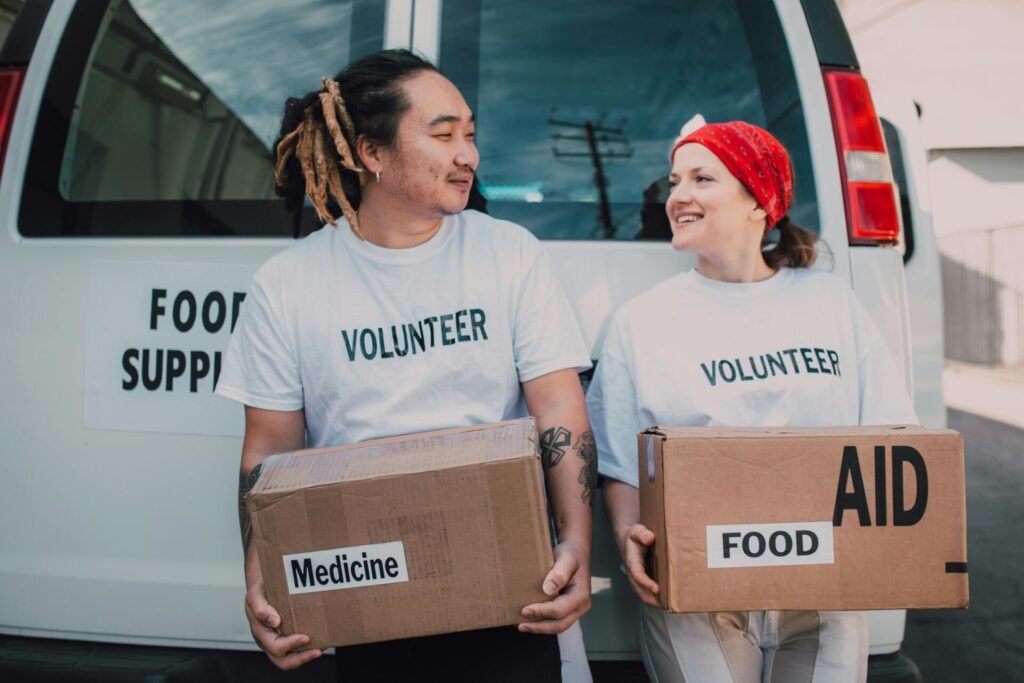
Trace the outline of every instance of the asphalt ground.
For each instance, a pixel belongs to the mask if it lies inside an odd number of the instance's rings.
[[[908,613],[903,653],[917,664],[925,683],[1000,682],[1024,681],[1024,430],[1002,422],[951,409],[948,414],[948,426],[964,435],[967,501],[968,554],[970,605],[966,610],[921,610]],[[1023,399],[1016,407],[1024,418]]]

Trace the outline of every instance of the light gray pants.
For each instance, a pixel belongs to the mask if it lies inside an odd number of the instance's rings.
[[[648,673],[654,683],[862,683],[866,681],[868,645],[867,620],[863,612],[798,612],[776,611],[700,613],[674,614],[641,604],[641,648]]]

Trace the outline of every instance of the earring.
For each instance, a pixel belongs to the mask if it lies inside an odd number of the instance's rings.
[[[380,183],[381,175],[381,171],[378,169],[375,173],[376,182],[379,184]]]

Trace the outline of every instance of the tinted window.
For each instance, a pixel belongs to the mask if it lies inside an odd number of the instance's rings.
[[[165,12],[153,3],[135,0],[156,30],[167,27],[161,40],[128,2],[122,4],[99,40],[77,99],[61,165],[60,190],[64,200],[77,201],[208,199],[268,199],[274,196],[268,161],[272,124],[265,125],[276,107],[266,98],[290,84],[270,83],[255,97],[245,98],[239,86],[250,83],[231,64],[247,45],[237,44],[223,55],[195,49],[197,43],[208,47],[213,38],[210,18],[194,26],[191,35],[174,31],[189,17],[180,4],[164,4]],[[172,44],[192,68],[179,59],[168,44]]]
[[[380,48],[384,2],[239,0],[211,3],[200,0],[106,2],[77,2],[52,70],[36,130],[20,220],[22,233],[33,236],[74,235],[293,235],[315,226],[312,215],[288,216],[274,194],[270,151],[286,96],[300,95],[318,86],[320,77],[336,73],[354,56],[353,45],[364,53]]]
[[[0,48],[5,43],[16,18],[25,4],[25,0],[0,0]]]
[[[903,157],[900,134],[896,126],[884,118],[880,119],[887,150],[892,168],[894,181],[898,191],[905,249],[903,259],[906,264],[912,258],[914,251],[914,228],[908,186],[909,181]]]
[[[793,220],[817,231],[817,206],[804,118],[789,52],[772,2],[766,0],[681,2],[668,0],[567,0],[555,3],[538,0],[483,0],[443,4],[441,66],[462,90],[477,114],[481,158],[480,178],[490,213],[524,224],[541,237],[555,239],[667,239],[670,233],[662,205],[667,195],[668,148],[683,122],[699,112],[709,121],[745,120],[768,128],[791,149],[796,173],[796,201]]]

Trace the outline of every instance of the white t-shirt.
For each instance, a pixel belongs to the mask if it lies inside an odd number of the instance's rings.
[[[829,426],[918,423],[903,379],[879,331],[851,289],[836,277],[813,269],[785,269],[757,283],[727,283],[706,278],[695,270],[673,277],[623,305],[614,315],[587,398],[591,422],[599,452],[600,474],[637,487],[637,433],[654,425],[727,426]]]
[[[560,369],[590,367],[589,355],[570,308],[538,240],[520,226],[468,210],[444,219],[438,233],[424,244],[408,249],[385,249],[357,239],[343,220],[325,227],[271,258],[257,271],[232,337],[216,393],[258,408],[287,411],[305,408],[309,446],[337,445],[385,436],[512,419],[526,414],[519,384]]]

